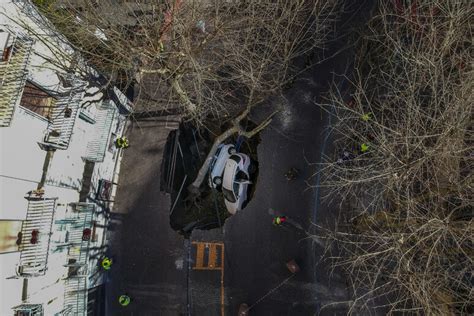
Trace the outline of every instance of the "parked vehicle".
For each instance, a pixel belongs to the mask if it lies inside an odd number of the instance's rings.
[[[241,153],[237,153],[230,156],[227,160],[224,170],[222,186],[222,190],[224,197],[226,206],[229,213],[233,214],[245,207],[248,197],[247,193],[249,184],[251,184],[250,177],[251,160],[249,156]]]
[[[209,186],[215,189],[220,190],[222,185],[222,179],[225,165],[227,160],[231,155],[236,153],[236,150],[233,144],[220,144],[211,162],[209,170]]]

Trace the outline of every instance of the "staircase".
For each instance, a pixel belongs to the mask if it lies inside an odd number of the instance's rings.
[[[17,101],[23,90],[26,79],[27,70],[34,42],[31,38],[17,32],[8,31],[6,26],[0,26],[0,33],[5,33],[2,35],[7,35],[8,39],[5,51],[0,51],[3,56],[0,56],[0,127],[5,127],[10,125],[14,112]]]

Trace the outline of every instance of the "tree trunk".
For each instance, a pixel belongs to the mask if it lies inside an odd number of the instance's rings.
[[[193,183],[189,185],[188,189],[190,192],[197,193],[208,171],[211,162],[216,152],[219,145],[220,144],[235,133],[238,133],[248,138],[252,137],[269,125],[273,117],[278,111],[273,112],[269,117],[251,131],[246,131],[241,127],[240,123],[248,114],[251,108],[249,108],[244,111],[237,117],[233,121],[233,126],[217,137],[214,141],[213,145],[210,150]]]
[[[190,100],[188,95],[187,94],[182,88],[177,78],[173,78],[171,84],[172,86],[175,91],[178,95],[181,101],[184,103],[185,107],[189,113],[195,113],[197,108],[195,104]]]
[[[197,192],[205,177],[208,171],[211,162],[216,152],[219,145],[228,138],[239,131],[239,130],[235,125],[217,137],[214,142],[206,158],[197,175],[195,179],[188,189],[192,192]]]

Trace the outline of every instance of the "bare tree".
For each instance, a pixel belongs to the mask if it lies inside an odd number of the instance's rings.
[[[101,82],[104,89],[111,84],[126,86],[133,81],[138,82],[140,92],[135,108],[140,112],[179,111],[184,119],[193,121],[199,125],[209,118],[231,120],[232,127],[217,136],[205,162],[191,186],[192,190],[198,189],[219,143],[237,133],[251,137],[269,124],[273,113],[253,131],[245,131],[240,124],[254,106],[259,104],[269,96],[279,92],[283,86],[298,70],[292,66],[295,58],[306,54],[317,47],[322,48],[337,16],[338,1],[304,0],[297,1],[275,0],[172,0],[153,3],[143,0],[117,3],[111,0],[93,2],[78,0],[33,0],[41,12],[61,34],[55,40],[63,40],[85,59],[82,63],[62,56],[68,68],[76,67],[79,73],[89,74],[89,65],[109,79]]]
[[[473,313],[472,277],[473,269],[472,156],[473,148],[472,119],[473,87],[472,54],[472,22],[473,8],[462,1],[425,0],[413,2],[379,2],[376,11],[359,43],[354,77],[350,79],[352,83],[352,98],[347,100],[338,89],[333,90],[326,105],[336,116],[333,129],[337,151],[323,163],[322,182],[328,200],[339,201],[345,211],[343,220],[335,231],[325,230],[324,235],[331,244],[329,257],[335,265],[343,268],[352,282],[354,297],[351,311],[377,305],[377,298],[384,298],[390,312],[439,315],[468,314]]]
[[[315,47],[321,47],[332,25],[336,1],[304,0],[299,1],[271,0],[174,0],[151,3],[147,1],[120,2],[109,0],[93,2],[89,1],[55,0],[44,1],[34,0],[40,10],[86,60],[91,65],[101,73],[107,75],[115,83],[125,85],[137,79],[144,92],[141,96],[147,105],[146,110],[163,110],[179,107],[186,118],[200,122],[209,117],[233,116],[262,101],[269,95],[279,90],[293,72],[292,61]],[[149,98],[160,102],[147,102]]]

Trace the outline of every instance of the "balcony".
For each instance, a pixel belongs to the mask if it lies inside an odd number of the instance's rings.
[[[70,79],[72,87],[62,94],[58,99],[54,107],[49,114],[51,118],[49,122],[44,140],[45,141],[39,145],[43,148],[51,148],[63,150],[67,149],[73,132],[74,126],[79,110],[79,105],[84,91],[82,82],[76,79]]]
[[[87,314],[88,291],[87,288],[87,277],[81,277],[79,278],[70,278],[66,279],[66,286],[64,300],[64,311],[62,315],[67,316],[86,316]]]
[[[43,311],[43,307],[42,304],[22,304],[13,308],[14,314],[14,316],[42,316],[44,315]]]
[[[9,30],[6,26],[0,25],[0,47],[1,51],[0,62],[0,127],[4,127],[9,126],[13,117],[15,106],[25,84],[27,70],[34,42],[31,38],[21,33]]]
[[[93,134],[94,138],[88,142],[86,153],[84,159],[92,162],[103,162],[108,145],[111,132],[112,123],[116,114],[116,109],[111,101],[106,101],[103,106],[99,108],[95,117],[95,130]]]
[[[20,260],[16,272],[18,276],[25,277],[34,277],[46,274],[52,225],[56,203],[56,198],[45,198],[38,196],[31,194],[25,198],[28,200],[27,218],[22,225],[20,240]]]
[[[87,315],[87,286],[88,270],[87,270],[89,255],[89,245],[91,238],[92,221],[95,205],[91,203],[76,203],[74,209],[73,215],[66,220],[69,226],[69,234],[68,241],[69,245],[68,257],[66,265],[68,268],[68,274],[65,283],[66,287],[64,301],[64,309],[69,312],[63,315]]]

